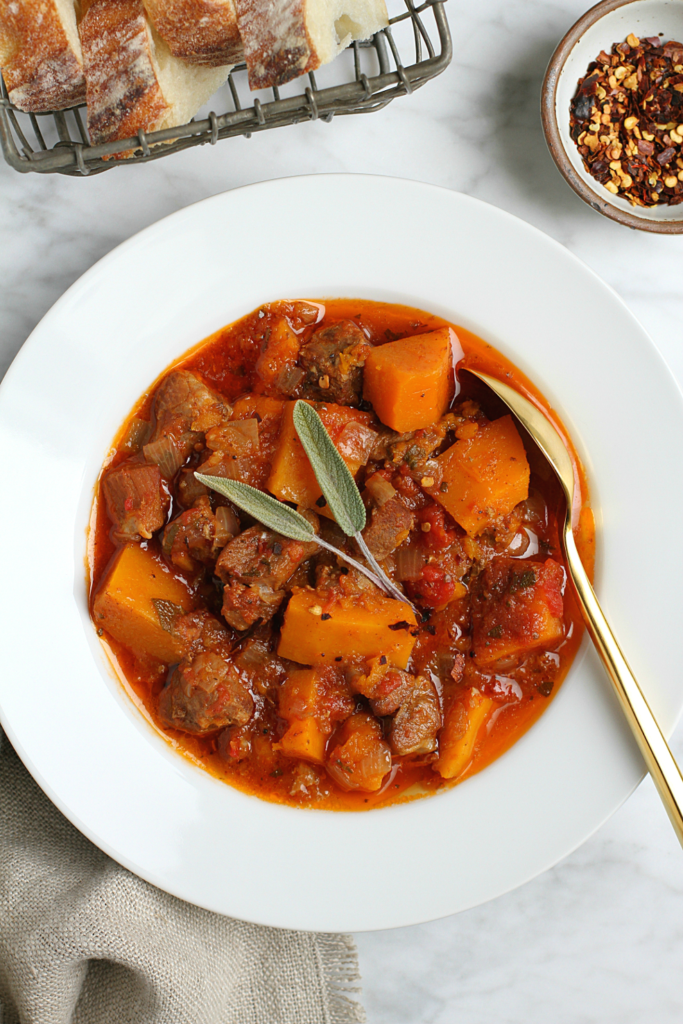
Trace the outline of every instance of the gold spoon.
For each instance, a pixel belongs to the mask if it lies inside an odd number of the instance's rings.
[[[683,777],[654,716],[607,622],[580,558],[574,539],[571,522],[575,483],[573,464],[563,441],[544,413],[510,386],[484,373],[465,367],[498,395],[522,424],[543,453],[559,479],[566,498],[567,508],[562,537],[568,568],[588,630],[607,671],[621,706],[666,809],[679,841],[683,846]]]

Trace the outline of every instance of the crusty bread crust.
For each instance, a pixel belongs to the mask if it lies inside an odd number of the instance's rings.
[[[80,25],[80,31],[87,88],[88,130],[93,144],[132,137],[141,130],[148,131],[161,121],[169,108],[161,90],[153,60],[150,35],[141,0],[93,0]]]
[[[74,0],[60,4],[54,0],[0,0],[0,59],[4,78],[10,100],[18,109],[29,112],[40,112],[65,109],[85,101],[85,84],[80,46],[77,33]]]
[[[290,80],[319,66],[306,29],[304,0],[235,0],[238,23],[244,47],[250,88],[254,90],[283,84]]]
[[[231,69],[230,65],[216,67],[191,65],[174,57],[148,21],[142,0],[89,0],[89,5],[80,26],[87,91],[88,127],[92,143],[97,144],[133,137],[141,131],[150,132],[186,123],[226,80]]]
[[[148,15],[159,35],[167,45],[172,55],[193,64],[214,67],[236,64],[243,59],[243,50],[233,0],[144,0]]]
[[[389,23],[385,0],[235,0],[238,24],[243,43],[249,78],[250,89],[254,90],[281,85],[330,61],[352,41],[367,39]]]

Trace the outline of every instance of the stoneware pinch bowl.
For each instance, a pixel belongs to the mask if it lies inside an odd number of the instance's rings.
[[[683,234],[683,205],[659,205],[647,208],[632,205],[627,199],[612,194],[586,171],[576,145],[570,137],[570,103],[575,94],[578,82],[586,73],[588,66],[603,49],[608,53],[613,44],[624,40],[631,32],[639,38],[659,36],[665,41],[683,41],[683,0],[602,0],[575,23],[559,44],[549,64],[542,90],[542,122],[547,143],[558,169],[572,189],[596,211],[623,225],[636,229],[665,234]]]

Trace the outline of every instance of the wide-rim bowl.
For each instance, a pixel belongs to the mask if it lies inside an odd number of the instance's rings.
[[[521,884],[558,861],[588,837],[622,802],[642,777],[643,765],[595,656],[585,641],[567,680],[540,720],[509,752],[481,773],[442,795],[364,814],[298,810],[250,798],[193,766],[151,728],[114,678],[88,617],[83,560],[94,483],[113,436],[128,410],[166,365],[202,338],[267,300],[285,297],[353,296],[405,303],[430,310],[477,332],[509,357],[540,387],[569,428],[586,465],[599,520],[597,592],[665,733],[670,734],[683,704],[676,644],[681,608],[678,580],[683,576],[683,540],[670,521],[683,502],[683,402],[672,377],[646,334],[618,297],[562,246],[505,212],[443,188],[390,178],[324,174],[260,183],[207,199],[151,226],[110,253],[70,288],[34,330],[0,387],[0,441],[5,469],[0,479],[0,528],[5,541],[0,613],[5,642],[0,688],[0,718],[13,744],[38,783],[75,826],[116,860],[152,883],[194,904],[257,923],[314,930],[362,930],[412,924],[464,910]],[[653,557],[652,538],[665,538],[666,557]]]

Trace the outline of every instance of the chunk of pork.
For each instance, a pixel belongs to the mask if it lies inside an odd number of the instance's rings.
[[[290,540],[261,526],[254,526],[245,531],[228,543],[221,553],[214,572],[224,584],[222,613],[227,622],[236,629],[245,630],[259,619],[268,620],[274,615],[286,594],[282,588],[301,563],[317,550],[315,542],[301,542]]]
[[[151,538],[154,532],[164,526],[170,505],[170,497],[163,483],[159,467],[127,460],[105,475],[102,484],[108,514],[114,525],[114,538],[119,541],[137,541]]]
[[[352,320],[342,320],[316,332],[301,351],[299,361],[306,374],[303,396],[344,405],[356,405],[361,401],[363,381],[363,366],[372,347],[364,334]]]
[[[245,725],[253,715],[254,707],[253,697],[242,681],[234,664],[214,652],[205,652],[192,659],[186,659],[177,666],[160,696],[159,712],[163,725],[193,734],[205,734],[233,725]]]

